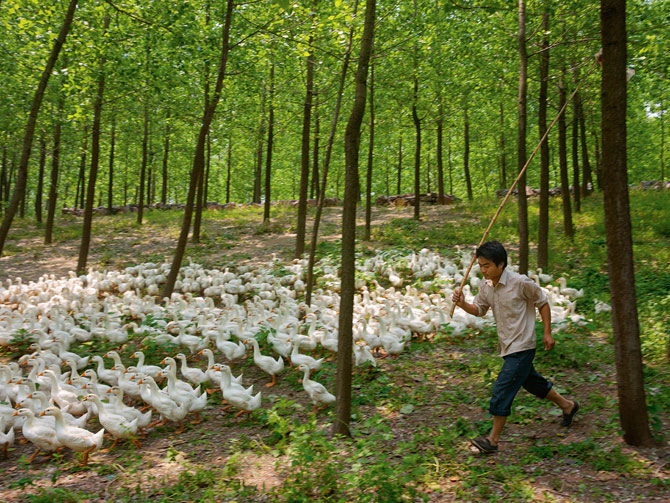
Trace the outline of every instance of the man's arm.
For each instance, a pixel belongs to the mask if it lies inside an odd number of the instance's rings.
[[[541,317],[544,328],[544,334],[543,338],[544,350],[550,350],[554,348],[555,341],[552,335],[551,328],[551,311],[548,303],[545,303],[538,309]]]
[[[452,296],[452,300],[456,305],[460,307],[468,313],[475,316],[479,316],[479,311],[478,307],[474,304],[472,304],[465,302],[465,295],[457,289],[454,289]]]

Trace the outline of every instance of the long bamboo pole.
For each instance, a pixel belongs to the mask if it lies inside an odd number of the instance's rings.
[[[581,86],[594,70],[597,66],[597,60],[575,88],[542,137],[509,189],[506,194],[484,233],[477,247],[478,248],[483,244],[506,203],[520,179],[526,171],[530,163],[547,137],[559,118],[564,112],[570,102],[574,97]],[[458,292],[462,292],[471,270],[476,260],[474,253],[467,270],[463,277]],[[456,306],[453,302],[449,317],[453,317]]]

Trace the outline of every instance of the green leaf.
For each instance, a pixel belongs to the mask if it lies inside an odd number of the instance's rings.
[[[409,414],[413,412],[414,410],[414,405],[410,404],[404,404],[400,409],[399,413],[400,412],[402,414]]]

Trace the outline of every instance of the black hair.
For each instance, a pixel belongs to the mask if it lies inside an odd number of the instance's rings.
[[[491,261],[498,266],[503,262],[503,269],[505,269],[507,265],[507,253],[501,242],[495,241],[488,241],[477,248],[475,256],[477,257],[482,257]]]

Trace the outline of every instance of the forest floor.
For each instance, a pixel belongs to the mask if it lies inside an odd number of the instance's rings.
[[[125,442],[109,453],[93,453],[87,467],[79,467],[79,457],[70,452],[39,457],[29,466],[23,460],[32,453],[32,445],[16,443],[0,463],[0,502],[35,501],[360,501],[381,502],[412,501],[449,502],[453,501],[640,502],[670,502],[670,449],[665,441],[652,448],[633,448],[623,443],[618,418],[615,370],[606,314],[592,324],[571,327],[557,337],[557,348],[549,354],[539,350],[535,365],[568,397],[580,400],[581,408],[571,429],[560,428],[560,412],[522,391],[517,398],[498,454],[481,457],[470,445],[468,439],[488,431],[487,411],[490,388],[502,363],[495,353],[495,331],[489,328],[456,336],[445,330],[429,341],[416,341],[399,358],[380,360],[377,368],[358,368],[354,377],[353,444],[327,436],[333,420],[332,408],[314,416],[295,372],[283,373],[278,385],[265,392],[266,377],[247,361],[242,364],[246,383],[263,389],[264,405],[249,418],[239,420],[222,411],[219,395],[211,395],[202,424],[189,424],[179,436],[173,424],[149,430],[139,449]],[[243,263],[266,264],[274,255],[289,262],[295,245],[294,210],[279,210],[268,226],[260,223],[262,214],[248,211],[215,216],[206,213],[201,244],[189,246],[188,257],[208,267],[226,268]],[[130,223],[131,216],[96,217],[89,267],[115,270],[145,261],[161,262],[171,257],[179,230],[174,218],[165,214],[150,216],[141,228]],[[77,263],[79,220],[63,219],[55,246],[41,245],[41,229],[29,223],[7,247],[10,254],[0,259],[0,279],[20,277],[25,281],[36,280],[43,274],[66,275]],[[473,218],[456,207],[425,207],[420,227],[443,226]],[[380,208],[373,212],[373,237],[394,222],[411,220],[413,208]],[[339,238],[340,208],[328,208],[322,226],[325,249]],[[670,372],[656,369],[652,384],[654,392],[670,398]],[[336,362],[327,362],[316,378],[333,391]],[[670,432],[670,413],[666,405],[655,411],[656,431]],[[390,245],[361,242],[361,249]],[[3,353],[0,358],[3,362],[16,355]]]

